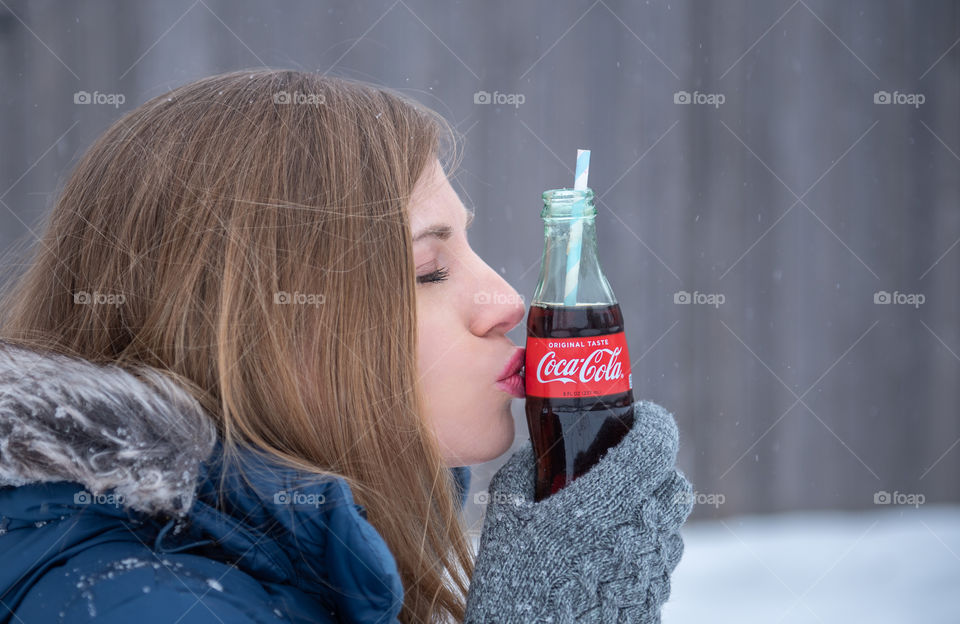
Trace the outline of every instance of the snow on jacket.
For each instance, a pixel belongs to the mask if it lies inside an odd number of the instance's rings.
[[[183,388],[152,370],[136,375],[118,368],[0,343],[0,624],[11,622],[189,623],[318,622],[395,622],[402,605],[403,590],[394,558],[343,480],[310,478],[248,450],[242,457],[249,484],[234,469],[223,476],[217,459],[222,448],[211,420]],[[469,483],[469,468],[453,468],[462,506]],[[227,502],[222,511],[215,505],[222,475]]]

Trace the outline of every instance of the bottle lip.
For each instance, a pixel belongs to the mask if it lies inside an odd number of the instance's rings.
[[[581,190],[566,188],[559,189],[550,189],[543,192],[542,197],[544,203],[556,204],[573,203],[577,201],[583,200],[591,204],[595,193],[589,188]]]
[[[578,218],[579,215],[574,214],[574,206],[583,205],[583,217],[591,217],[596,215],[596,209],[593,203],[594,194],[591,188],[581,190],[565,188],[545,190],[542,194],[544,205],[541,216],[545,218]]]

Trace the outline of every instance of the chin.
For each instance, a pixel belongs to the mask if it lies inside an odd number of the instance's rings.
[[[482,437],[478,436],[470,440],[469,448],[464,448],[462,452],[452,456],[445,457],[445,462],[448,467],[481,464],[496,459],[509,450],[513,443],[515,434],[513,418],[507,407],[506,414],[491,422],[484,428]]]
[[[494,460],[508,451],[513,444],[515,437],[515,430],[513,417],[510,408],[510,403],[508,403],[501,418],[491,430],[491,437],[488,441],[488,444],[483,453],[484,457],[478,460],[476,463],[481,463]],[[498,435],[494,436],[492,435],[495,430]]]

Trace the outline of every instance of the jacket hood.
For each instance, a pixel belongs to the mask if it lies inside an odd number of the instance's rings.
[[[116,366],[104,366],[58,354],[40,353],[4,343],[0,351],[0,486],[67,481],[82,483],[91,494],[100,495],[112,490],[130,508],[147,513],[166,511],[183,514],[192,504],[201,464],[211,453],[217,440],[216,428],[190,394],[163,375],[147,367],[138,371],[139,377]]]
[[[403,590],[395,560],[342,478],[304,475],[249,449],[241,453],[243,477],[220,462],[222,448],[213,422],[186,390],[153,368],[127,370],[64,355],[38,352],[0,341],[0,545],[5,563],[0,568],[0,598],[11,610],[45,572],[98,543],[125,539],[149,547],[153,553],[189,552],[225,562],[263,582],[282,588],[296,587],[330,611],[350,614],[353,621],[390,621],[401,609]],[[469,486],[469,468],[452,468],[462,506]],[[224,492],[225,506],[218,505],[219,493]]]

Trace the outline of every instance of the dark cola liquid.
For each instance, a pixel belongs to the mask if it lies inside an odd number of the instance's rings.
[[[525,402],[526,417],[536,461],[536,477],[535,501],[542,500],[565,486],[595,465],[608,449],[618,444],[633,425],[634,415],[632,390],[621,393],[599,397],[569,398],[546,398],[527,395]],[[527,325],[528,336],[540,338],[566,338],[599,336],[623,331],[623,322],[619,304],[594,306],[557,307],[535,304],[530,307]]]

